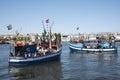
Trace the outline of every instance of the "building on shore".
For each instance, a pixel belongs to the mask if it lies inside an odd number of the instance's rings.
[[[63,42],[66,41],[64,42],[69,41],[72,39],[76,39],[80,38],[78,39],[89,40],[93,40],[97,38],[95,37],[105,36],[103,37],[109,38],[110,36],[114,36],[116,41],[120,41],[120,32],[101,32],[97,33],[96,34],[94,33],[82,33],[70,34],[72,33],[66,34],[61,34],[61,39]],[[4,35],[0,34],[0,40],[2,41],[6,41],[10,39],[16,38],[16,35],[14,34],[6,34]],[[21,34],[18,36],[22,38],[23,36],[24,38],[29,37],[34,41],[35,41],[35,38],[36,34]],[[43,34],[39,34],[37,35],[41,35]]]

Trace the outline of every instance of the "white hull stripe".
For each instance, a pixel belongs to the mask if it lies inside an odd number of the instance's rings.
[[[92,49],[80,48],[75,47],[71,46],[68,46],[71,48],[77,50],[90,51],[110,51],[117,50],[115,48],[105,49]]]

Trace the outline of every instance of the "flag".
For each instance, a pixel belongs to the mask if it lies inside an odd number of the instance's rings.
[[[12,29],[12,25],[10,24],[7,26],[5,26],[9,29],[7,30],[11,30]]]
[[[79,30],[79,27],[77,27],[76,30]]]
[[[49,19],[48,20],[47,18],[46,23],[49,23]]]

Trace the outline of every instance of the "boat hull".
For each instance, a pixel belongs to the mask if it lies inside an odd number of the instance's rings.
[[[103,49],[99,48],[100,49],[87,48],[82,48],[74,46],[73,46],[69,44],[70,51],[73,52],[108,52],[117,53],[117,48],[107,48]]]
[[[50,61],[60,59],[61,51],[61,50],[55,53],[50,54],[42,56],[29,58],[19,57],[10,57],[9,60],[9,64],[10,66],[14,66],[18,67],[19,66],[32,65],[41,63]]]

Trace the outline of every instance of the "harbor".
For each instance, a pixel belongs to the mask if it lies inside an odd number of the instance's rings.
[[[28,79],[37,80],[42,80],[44,77],[44,80],[68,80],[72,79],[87,80],[94,80],[98,79],[103,80],[103,79],[107,80],[111,80],[114,79],[119,80],[120,76],[119,78],[120,72],[119,74],[120,67],[119,69],[120,61],[120,42],[115,38],[115,34],[97,34],[89,34],[83,35],[85,34],[65,35],[58,33],[46,32],[46,29],[43,29],[43,33],[41,34],[29,34],[25,35],[21,34],[17,35],[2,35],[1,40],[3,43],[0,44],[0,53],[1,58],[0,59],[1,63],[0,68],[1,72],[0,74],[1,80],[7,80],[5,79],[16,80],[26,80],[24,79],[30,80]],[[86,41],[90,44],[88,45],[85,44]],[[91,44],[90,42],[92,42],[93,46],[90,45]],[[73,46],[75,46],[75,51],[73,47]],[[107,53],[108,51],[113,53]],[[116,35],[119,36],[119,34]]]
[[[72,52],[69,47],[69,44],[71,41],[68,36],[64,36],[62,35],[60,39],[61,39],[61,46],[60,53],[55,51],[55,53],[51,53],[39,54],[38,53],[42,53],[41,52],[41,50],[38,49],[40,52],[37,53],[36,51],[34,53],[33,51],[36,48],[32,47],[32,44],[34,47],[35,43],[35,42],[39,42],[44,43],[40,41],[39,41],[37,37],[40,36],[42,37],[42,35],[35,34],[30,35],[20,35],[15,39],[16,36],[11,36],[11,39],[8,39],[8,37],[4,38],[10,43],[4,43],[0,44],[0,53],[1,58],[0,59],[1,63],[0,67],[1,72],[0,74],[1,80],[22,80],[27,79],[37,80],[45,78],[43,79],[46,80],[68,80],[72,79],[89,80],[89,79],[94,80],[98,79],[103,80],[110,80],[114,79],[119,80],[120,76],[119,78],[120,72],[119,74],[120,66],[119,68],[120,62],[120,42],[115,41],[113,46],[117,48],[117,51],[116,51],[112,53],[108,53],[106,52],[102,53],[103,51],[83,51],[78,52],[74,51]],[[73,35],[75,36],[70,37],[73,41],[74,40],[78,41],[78,39],[85,41],[89,39],[84,38],[81,36]],[[92,36],[92,38],[88,40],[90,41],[99,41],[98,36],[94,35],[96,36]],[[31,54],[25,54],[28,47],[29,48],[32,50],[32,52],[31,51],[28,53],[32,53],[31,56],[28,56]],[[19,46],[20,54],[18,54],[20,55],[16,54],[16,50]],[[11,51],[15,51],[14,54],[15,55],[11,55]],[[108,39],[108,35],[105,39],[105,40]],[[20,47],[21,48],[23,49],[21,53]],[[80,46],[82,45],[80,44],[76,44]],[[49,48],[47,48],[48,50],[49,52]],[[98,50],[102,50],[101,48]],[[58,37],[56,36],[55,36],[56,38]],[[14,42],[15,40],[16,42],[16,43]],[[33,42],[33,43],[30,42],[34,41]],[[50,43],[53,44],[53,43],[54,42]],[[49,46],[49,44],[46,45]],[[55,57],[57,56],[58,54],[58,57]],[[108,47],[110,46],[105,46]],[[25,48],[25,53],[24,51]],[[15,49],[14,47],[15,45]]]
[[[62,44],[63,49],[62,51],[61,58],[60,60],[56,60],[51,62],[44,63],[37,65],[33,65],[25,67],[18,67],[20,68],[11,67],[7,66],[9,65],[8,60],[10,48],[10,45],[8,44],[1,44],[0,47],[0,53],[3,53],[1,54],[0,55],[0,63],[1,61],[0,68],[0,74],[1,80],[19,80],[30,79],[34,80],[38,79],[51,80],[70,80],[68,79],[90,80],[88,79],[94,80],[98,79],[99,80],[119,80],[120,70],[120,66],[119,68],[120,62],[120,43],[118,42],[117,41],[116,45],[118,48],[118,53],[116,54],[102,54],[98,52],[96,53],[70,53],[67,43],[63,42]]]
[[[1,9],[0,18],[0,80],[119,80],[120,78],[120,29],[119,31],[120,25],[120,0],[18,0],[0,0],[0,11]]]

